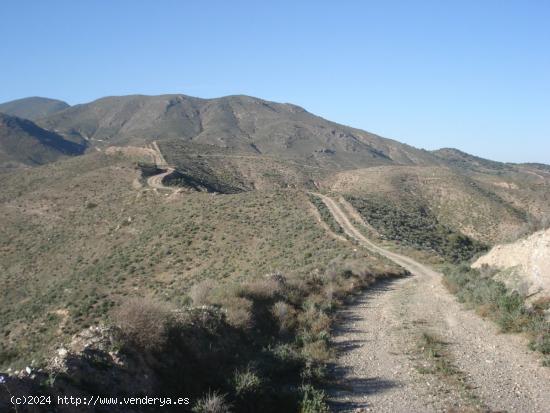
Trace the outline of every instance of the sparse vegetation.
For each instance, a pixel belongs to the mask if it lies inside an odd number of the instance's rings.
[[[525,297],[516,291],[510,292],[503,283],[496,281],[491,277],[492,273],[488,271],[481,272],[466,265],[462,265],[454,267],[448,267],[444,273],[444,282],[448,289],[458,297],[459,301],[471,305],[482,316],[490,318],[497,323],[503,332],[524,332],[531,338],[530,349],[543,353],[547,358],[550,354],[550,323],[545,317],[544,311],[550,308],[550,303],[546,300],[541,300],[530,306],[526,305]]]
[[[98,153],[32,170],[0,175],[3,236],[0,240],[0,253],[4,270],[0,275],[4,287],[1,291],[0,334],[3,338],[1,360],[4,367],[21,368],[30,359],[43,360],[51,351],[50,344],[60,342],[86,327],[105,320],[113,307],[135,295],[158,297],[179,307],[199,298],[186,294],[190,287],[203,280],[233,280],[243,283],[275,270],[294,276],[302,276],[318,268],[324,269],[337,257],[350,258],[350,247],[327,236],[309,212],[307,196],[297,190],[269,190],[219,196],[202,193],[187,193],[176,201],[166,202],[163,196],[145,188],[137,190],[131,185],[141,175],[133,162],[121,156],[107,156]],[[234,322],[245,322],[246,316],[234,301]],[[366,252],[362,257],[371,260]]]
[[[435,252],[450,261],[456,263],[470,259],[477,254],[487,250],[487,246],[441,224],[426,206],[410,203],[404,201],[398,204],[374,197],[359,197],[348,196],[347,200],[358,210],[368,223],[387,239],[397,241],[414,248],[423,249]]]
[[[340,225],[336,221],[330,212],[328,208],[324,203],[321,198],[317,196],[309,194],[309,198],[313,205],[316,207],[320,214],[322,219],[329,227],[332,231],[338,234],[343,234],[344,232]]]
[[[118,326],[122,339],[138,349],[145,351],[157,351],[163,348],[168,338],[168,332],[173,318],[170,307],[163,303],[145,299],[132,298],[114,311],[113,316],[114,323]]]
[[[383,267],[368,267],[336,260],[324,271],[314,271],[304,276],[285,276],[280,273],[272,273],[253,281],[239,282],[199,283],[189,291],[200,307],[184,307],[169,312],[164,305],[147,301],[138,302],[131,299],[114,312],[114,321],[120,331],[120,344],[122,351],[131,354],[137,350],[145,360],[152,360],[164,388],[202,398],[195,408],[203,411],[220,402],[220,394],[224,394],[224,407],[228,403],[238,411],[284,411],[327,412],[324,393],[317,387],[325,380],[326,364],[333,356],[329,344],[330,329],[334,312],[350,294],[371,284],[381,277],[398,276],[402,272]],[[184,365],[193,367],[176,373],[171,369],[171,365]],[[200,394],[206,389],[214,389],[215,393]],[[330,301],[325,300],[330,285]]]
[[[80,355],[99,375],[78,380],[62,373],[59,377],[84,392],[110,393],[97,377],[117,376],[127,365],[111,362],[110,353],[145,367],[148,384],[160,393],[180,393],[192,397],[194,412],[205,413],[240,411],[328,413],[323,385],[327,364],[334,356],[329,339],[335,311],[351,295],[383,277],[403,275],[403,271],[381,257],[327,235],[311,213],[311,202],[334,234],[344,232],[320,198],[306,193],[316,187],[344,194],[383,238],[429,256],[457,263],[484,251],[487,246],[463,234],[491,241],[526,224],[545,225],[546,191],[540,191],[547,176],[451,151],[432,154],[325,121],[295,107],[238,96],[207,101],[176,96],[109,98],[40,121],[41,126],[58,129],[76,141],[85,140],[95,150],[113,144],[150,144],[154,135],[172,172],[163,178],[163,185],[184,187],[182,191],[148,187],[145,178],[159,174],[164,166],[145,162],[150,147],[98,152],[35,169],[0,174],[2,218],[0,293],[0,368],[42,367],[58,345],[99,325],[111,334],[116,346]],[[447,286],[481,314],[495,320],[503,330],[529,333],[533,349],[550,355],[550,333],[544,314],[550,304],[543,300],[528,307],[520,294],[512,293],[486,275],[462,269],[447,274]],[[421,348],[427,362],[424,372],[462,382],[462,376],[445,351],[445,344],[430,334],[422,335]],[[39,151],[32,163],[41,163],[84,151],[84,146],[65,142],[55,134],[28,123],[10,120],[11,126],[34,131],[63,145],[62,154]],[[111,112],[121,115],[109,128],[98,128],[94,122]],[[54,388],[56,377],[45,385]],[[524,209],[524,199],[533,203]],[[358,191],[353,185],[369,187]]]
[[[430,332],[424,331],[420,336],[418,340],[417,346],[421,356],[419,363],[416,368],[422,374],[432,374],[439,378],[458,390],[460,396],[468,406],[468,410],[462,410],[464,411],[481,413],[487,411],[480,403],[470,387],[466,382],[466,378],[464,374],[455,364],[446,348],[447,344]]]
[[[310,213],[306,194],[291,189],[258,191],[216,196],[204,193],[187,193],[180,199],[167,201],[162,194],[132,186],[140,174],[134,163],[120,156],[95,155],[14,175],[0,176],[4,190],[0,201],[15,207],[5,209],[6,235],[0,245],[7,271],[0,276],[6,287],[2,292],[3,306],[0,312],[2,341],[2,367],[20,368],[34,358],[40,366],[52,353],[53,347],[85,328],[102,322],[116,324],[120,350],[131,359],[140,360],[155,371],[166,392],[184,393],[198,400],[210,390],[222,394],[235,411],[292,411],[320,404],[322,392],[302,391],[303,385],[318,389],[326,373],[325,365],[332,355],[328,339],[334,310],[350,295],[381,277],[401,275],[403,270],[376,255],[331,238]],[[183,365],[187,368],[173,370],[172,365]],[[24,294],[28,302],[18,299]]]
[[[226,401],[224,395],[216,392],[210,392],[196,402],[192,411],[195,413],[230,413],[230,405]]]
[[[329,409],[326,403],[326,397],[323,391],[316,389],[309,385],[304,385],[301,389],[303,395],[300,404],[300,413],[329,413]]]
[[[422,373],[438,374],[447,378],[459,374],[459,372],[450,359],[445,349],[446,344],[429,332],[423,332],[420,337],[418,344],[419,349],[423,354],[428,362],[428,366],[418,367],[418,370]]]

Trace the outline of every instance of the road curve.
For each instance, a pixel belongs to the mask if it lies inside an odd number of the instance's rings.
[[[365,237],[344,211],[341,204],[332,198],[319,194],[313,194],[320,197],[348,236],[358,241],[360,245],[384,256],[410,271],[414,276],[380,286],[364,294],[357,303],[343,310],[340,323],[335,330],[334,343],[340,350],[335,372],[339,385],[330,391],[335,412],[373,411],[378,412],[410,412],[469,411],[550,412],[550,369],[541,366],[540,358],[528,349],[525,338],[518,335],[500,334],[496,326],[462,307],[441,283],[441,274],[409,257],[390,251],[375,244]],[[455,382],[446,382],[435,375],[418,373],[418,336],[426,331],[442,339],[455,367],[461,374],[462,380],[460,386]]]

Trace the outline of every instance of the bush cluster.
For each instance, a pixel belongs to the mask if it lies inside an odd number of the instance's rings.
[[[493,279],[491,271],[472,269],[466,263],[458,266],[448,267],[444,272],[444,283],[451,292],[457,295],[459,301],[469,304],[477,310],[481,315],[489,318],[496,322],[504,332],[525,332],[531,337],[530,348],[550,356],[550,322],[546,320],[544,312],[550,307],[550,299],[541,299],[530,306],[526,305],[525,296],[516,291],[510,292],[504,284]]]
[[[363,198],[349,196],[345,198],[356,208],[369,224],[373,226],[381,235],[387,239],[401,242],[411,247],[435,252],[453,263],[457,263],[468,260],[479,253],[487,250],[487,246],[460,233],[451,229],[440,223],[427,207],[417,203],[403,201],[399,203],[390,203],[386,200],[373,197]]]
[[[343,234],[344,232],[341,226],[337,223],[329,209],[319,197],[310,194],[309,199],[314,206],[316,207],[320,214],[322,219],[329,227],[332,231],[338,234]]]
[[[340,263],[332,265],[326,272],[312,271],[307,277],[288,277],[275,273],[245,283],[232,282],[216,284],[210,281],[199,282],[188,291],[193,306],[176,309],[170,309],[163,305],[149,300],[130,300],[113,313],[113,319],[120,333],[120,345],[123,352],[140,354],[142,358],[153,364],[165,391],[190,395],[197,401],[193,411],[202,412],[233,410],[247,412],[263,411],[268,412],[328,412],[324,393],[320,388],[325,378],[326,364],[333,357],[329,344],[330,330],[335,310],[353,291],[369,286],[379,277],[403,274],[391,274]],[[173,366],[186,366],[181,369],[173,369]]]

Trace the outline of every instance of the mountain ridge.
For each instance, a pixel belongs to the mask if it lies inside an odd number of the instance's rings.
[[[58,131],[69,139],[77,141],[89,141],[93,146],[118,145],[142,145],[154,140],[181,139],[198,143],[237,148],[249,152],[257,152],[294,158],[305,158],[343,168],[383,163],[390,161],[406,164],[423,163],[439,163],[438,158],[426,151],[358,129],[338,124],[315,115],[296,105],[269,101],[244,95],[235,95],[210,99],[195,98],[180,94],[169,94],[154,96],[136,95],[105,97],[86,104],[76,105],[39,121],[42,127]]]
[[[34,121],[40,118],[51,115],[64,109],[71,107],[66,102],[55,99],[34,96],[10,101],[2,103],[0,103],[0,112],[13,116],[28,119]]]
[[[384,163],[384,159],[399,164],[443,165],[457,167],[496,169],[507,168],[514,164],[495,161],[475,156],[454,148],[443,148],[429,151],[350,126],[339,124],[316,115],[297,105],[288,102],[280,103],[242,94],[238,94],[212,98],[203,98],[177,94],[147,95],[141,94],[105,96],[89,102],[70,106],[64,102],[46,98],[27,98],[0,104],[0,108],[18,103],[18,113],[32,111],[24,107],[26,103],[33,107],[33,100],[38,99],[63,105],[61,109],[40,118],[37,122],[43,129],[52,130],[77,143],[86,143],[92,146],[147,144],[154,140],[181,139],[224,147],[234,147],[249,152],[276,154],[284,157],[335,158],[335,162],[319,161],[344,169],[356,166],[363,167]]]

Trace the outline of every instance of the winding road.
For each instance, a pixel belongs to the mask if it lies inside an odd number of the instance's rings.
[[[519,335],[500,334],[496,326],[462,307],[441,283],[441,274],[409,257],[390,251],[375,244],[365,237],[359,229],[364,223],[352,206],[342,199],[337,200],[321,194],[314,194],[321,198],[346,234],[364,247],[386,257],[411,272],[412,276],[379,285],[365,293],[352,305],[342,310],[333,340],[339,354],[334,370],[337,382],[330,392],[332,407],[335,412],[432,412],[455,411],[528,412],[550,412],[550,368],[542,367],[540,358],[527,347],[526,339]],[[424,361],[418,347],[419,337],[425,332],[437,337],[444,343],[447,356],[454,367],[452,374],[460,378],[447,380],[433,373],[421,374],[419,367]]]
[[[162,181],[167,176],[174,172],[174,168],[168,165],[158,146],[155,140],[147,149],[152,157],[155,164],[160,168],[164,169],[164,172],[156,175],[150,176],[147,180],[148,186],[154,189],[166,189],[173,190],[175,189],[164,185]]]

